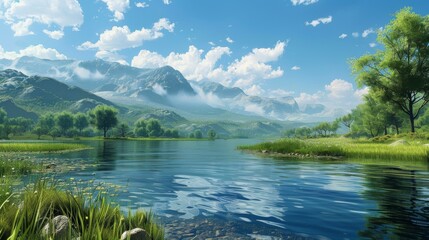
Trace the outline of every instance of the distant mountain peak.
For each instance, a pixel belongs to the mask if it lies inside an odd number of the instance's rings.
[[[12,69],[5,69],[7,70],[0,71],[0,77],[6,78],[19,77],[27,77],[26,75],[19,71]]]

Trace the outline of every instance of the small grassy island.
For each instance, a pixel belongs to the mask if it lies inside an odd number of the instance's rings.
[[[429,146],[424,145],[419,141],[392,140],[384,141],[356,140],[340,137],[342,138],[329,138],[303,139],[284,139],[272,142],[267,142],[249,146],[240,146],[239,149],[242,150],[260,153],[276,157],[302,157],[340,159],[340,158],[355,159],[388,160],[417,161],[421,160],[426,161],[429,159]]]

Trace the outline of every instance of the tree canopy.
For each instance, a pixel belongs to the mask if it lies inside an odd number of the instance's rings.
[[[359,86],[369,86],[371,91],[376,92],[381,96],[382,100],[394,104],[405,113],[408,115],[411,131],[415,132],[415,126],[414,122],[423,108],[429,101],[429,16],[421,16],[415,13],[409,8],[404,8],[396,14],[395,18],[384,28],[378,32],[378,42],[385,47],[374,54],[368,54],[352,61],[352,65],[353,73],[357,75],[357,82]]]

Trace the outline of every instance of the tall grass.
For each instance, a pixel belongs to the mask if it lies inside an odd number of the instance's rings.
[[[238,147],[239,149],[244,150],[284,154],[295,154],[317,156],[343,157],[357,159],[371,159],[375,160],[379,159],[413,161],[429,160],[429,147],[419,144],[414,145],[392,146],[380,143],[370,143],[366,141],[354,141],[342,138],[340,139],[314,139],[305,141],[296,139],[286,139],[273,142],[268,142],[255,145]]]
[[[10,240],[19,239],[46,239],[53,238],[53,235],[48,237],[42,235],[41,230],[45,225],[50,223],[50,220],[59,215],[66,215],[70,220],[70,230],[67,239],[75,238],[79,236],[81,240],[98,239],[119,239],[123,232],[138,227],[145,229],[151,238],[148,239],[164,239],[164,232],[162,228],[154,222],[153,214],[138,211],[134,213],[123,214],[119,206],[111,204],[104,196],[99,194],[93,197],[85,198],[83,194],[78,194],[60,190],[54,185],[49,184],[45,181],[41,180],[35,183],[33,187],[27,189],[22,195],[20,201],[8,199],[9,202],[4,202],[0,210],[0,239]]]
[[[57,143],[51,143],[47,142],[49,143],[0,143],[0,152],[55,152],[68,151],[77,150],[88,149],[88,147],[84,145],[80,144]]]

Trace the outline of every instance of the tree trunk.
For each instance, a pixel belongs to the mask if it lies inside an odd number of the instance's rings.
[[[103,134],[105,135],[103,135],[105,139],[107,135],[107,130],[105,127],[103,130]]]
[[[384,128],[384,135],[387,135],[388,133],[386,125]]]
[[[398,124],[395,124],[396,132],[397,135],[399,135],[399,129]]]
[[[414,119],[415,121],[414,115],[413,104],[411,100],[411,99],[410,97],[409,104],[409,114],[408,114],[409,116],[411,128],[411,132],[414,133],[415,131],[415,126]]]

